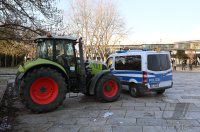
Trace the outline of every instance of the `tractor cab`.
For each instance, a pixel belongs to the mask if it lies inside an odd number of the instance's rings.
[[[64,37],[49,37],[43,36],[45,37],[38,37],[35,41],[37,45],[36,48],[36,58],[40,58],[50,60],[56,62],[64,67],[64,69],[68,72],[75,72],[76,60],[76,56],[75,49],[76,39],[68,37],[62,36]]]

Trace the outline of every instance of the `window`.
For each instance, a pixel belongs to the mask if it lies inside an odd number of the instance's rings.
[[[69,43],[66,44],[64,44],[64,47],[65,51],[68,56],[74,56],[74,51],[72,42],[71,44]]]
[[[168,55],[166,54],[161,54],[160,56],[161,66],[162,70],[166,70],[170,69],[170,59]]]
[[[141,71],[141,56],[137,55],[132,55],[134,56],[119,56],[115,58],[115,69],[118,70],[130,70]]]
[[[37,57],[41,58],[50,59],[52,60],[53,58],[53,46],[52,41],[48,40],[44,40],[44,41],[39,42],[37,48]]]
[[[154,71],[161,71],[170,69],[170,60],[168,54],[155,54],[151,55],[148,55],[148,69]]]
[[[72,41],[64,40],[58,40],[60,41],[56,41],[56,57],[57,61],[67,67],[74,66],[75,66],[75,57],[74,50],[74,46]]]
[[[56,56],[64,55],[65,56],[74,56],[73,43],[63,40],[64,41],[56,41]]]
[[[53,58],[53,46],[51,41],[47,41],[47,54],[48,58],[52,60]]]
[[[147,59],[148,63],[148,69],[154,71],[160,71],[160,60],[158,55],[148,55],[148,61]]]

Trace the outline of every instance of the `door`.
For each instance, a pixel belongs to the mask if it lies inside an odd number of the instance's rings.
[[[170,62],[170,58],[168,54],[149,54],[147,57],[147,62],[148,76],[148,80],[149,84],[148,87],[151,88],[157,88],[168,87],[172,85],[172,70]]]
[[[67,72],[71,74],[71,73],[74,74],[75,72],[76,59],[74,50],[74,46],[73,41],[65,40],[55,40],[56,46],[56,60],[59,64],[63,65],[64,69],[65,68]]]
[[[141,56],[139,55],[130,55],[128,56],[116,56],[114,62],[115,60],[114,70],[112,72],[114,75],[118,77],[123,84],[129,84],[131,82],[138,83],[142,83],[142,79],[141,62]]]

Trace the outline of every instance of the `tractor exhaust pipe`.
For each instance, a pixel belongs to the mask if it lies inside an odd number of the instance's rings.
[[[80,62],[80,75],[81,73],[80,77],[80,81],[81,85],[79,85],[80,89],[80,92],[81,90],[84,94],[86,91],[86,73],[84,60],[83,47],[83,42],[81,37],[79,40],[79,48]]]

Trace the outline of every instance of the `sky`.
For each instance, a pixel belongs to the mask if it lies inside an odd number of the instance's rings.
[[[196,40],[200,39],[200,0],[113,0],[115,3],[118,10],[120,14],[124,19],[126,23],[129,30],[129,35],[127,39],[120,43],[126,44],[130,44],[153,43],[171,43],[179,41]],[[59,8],[66,10],[69,6],[67,0],[60,0]]]

